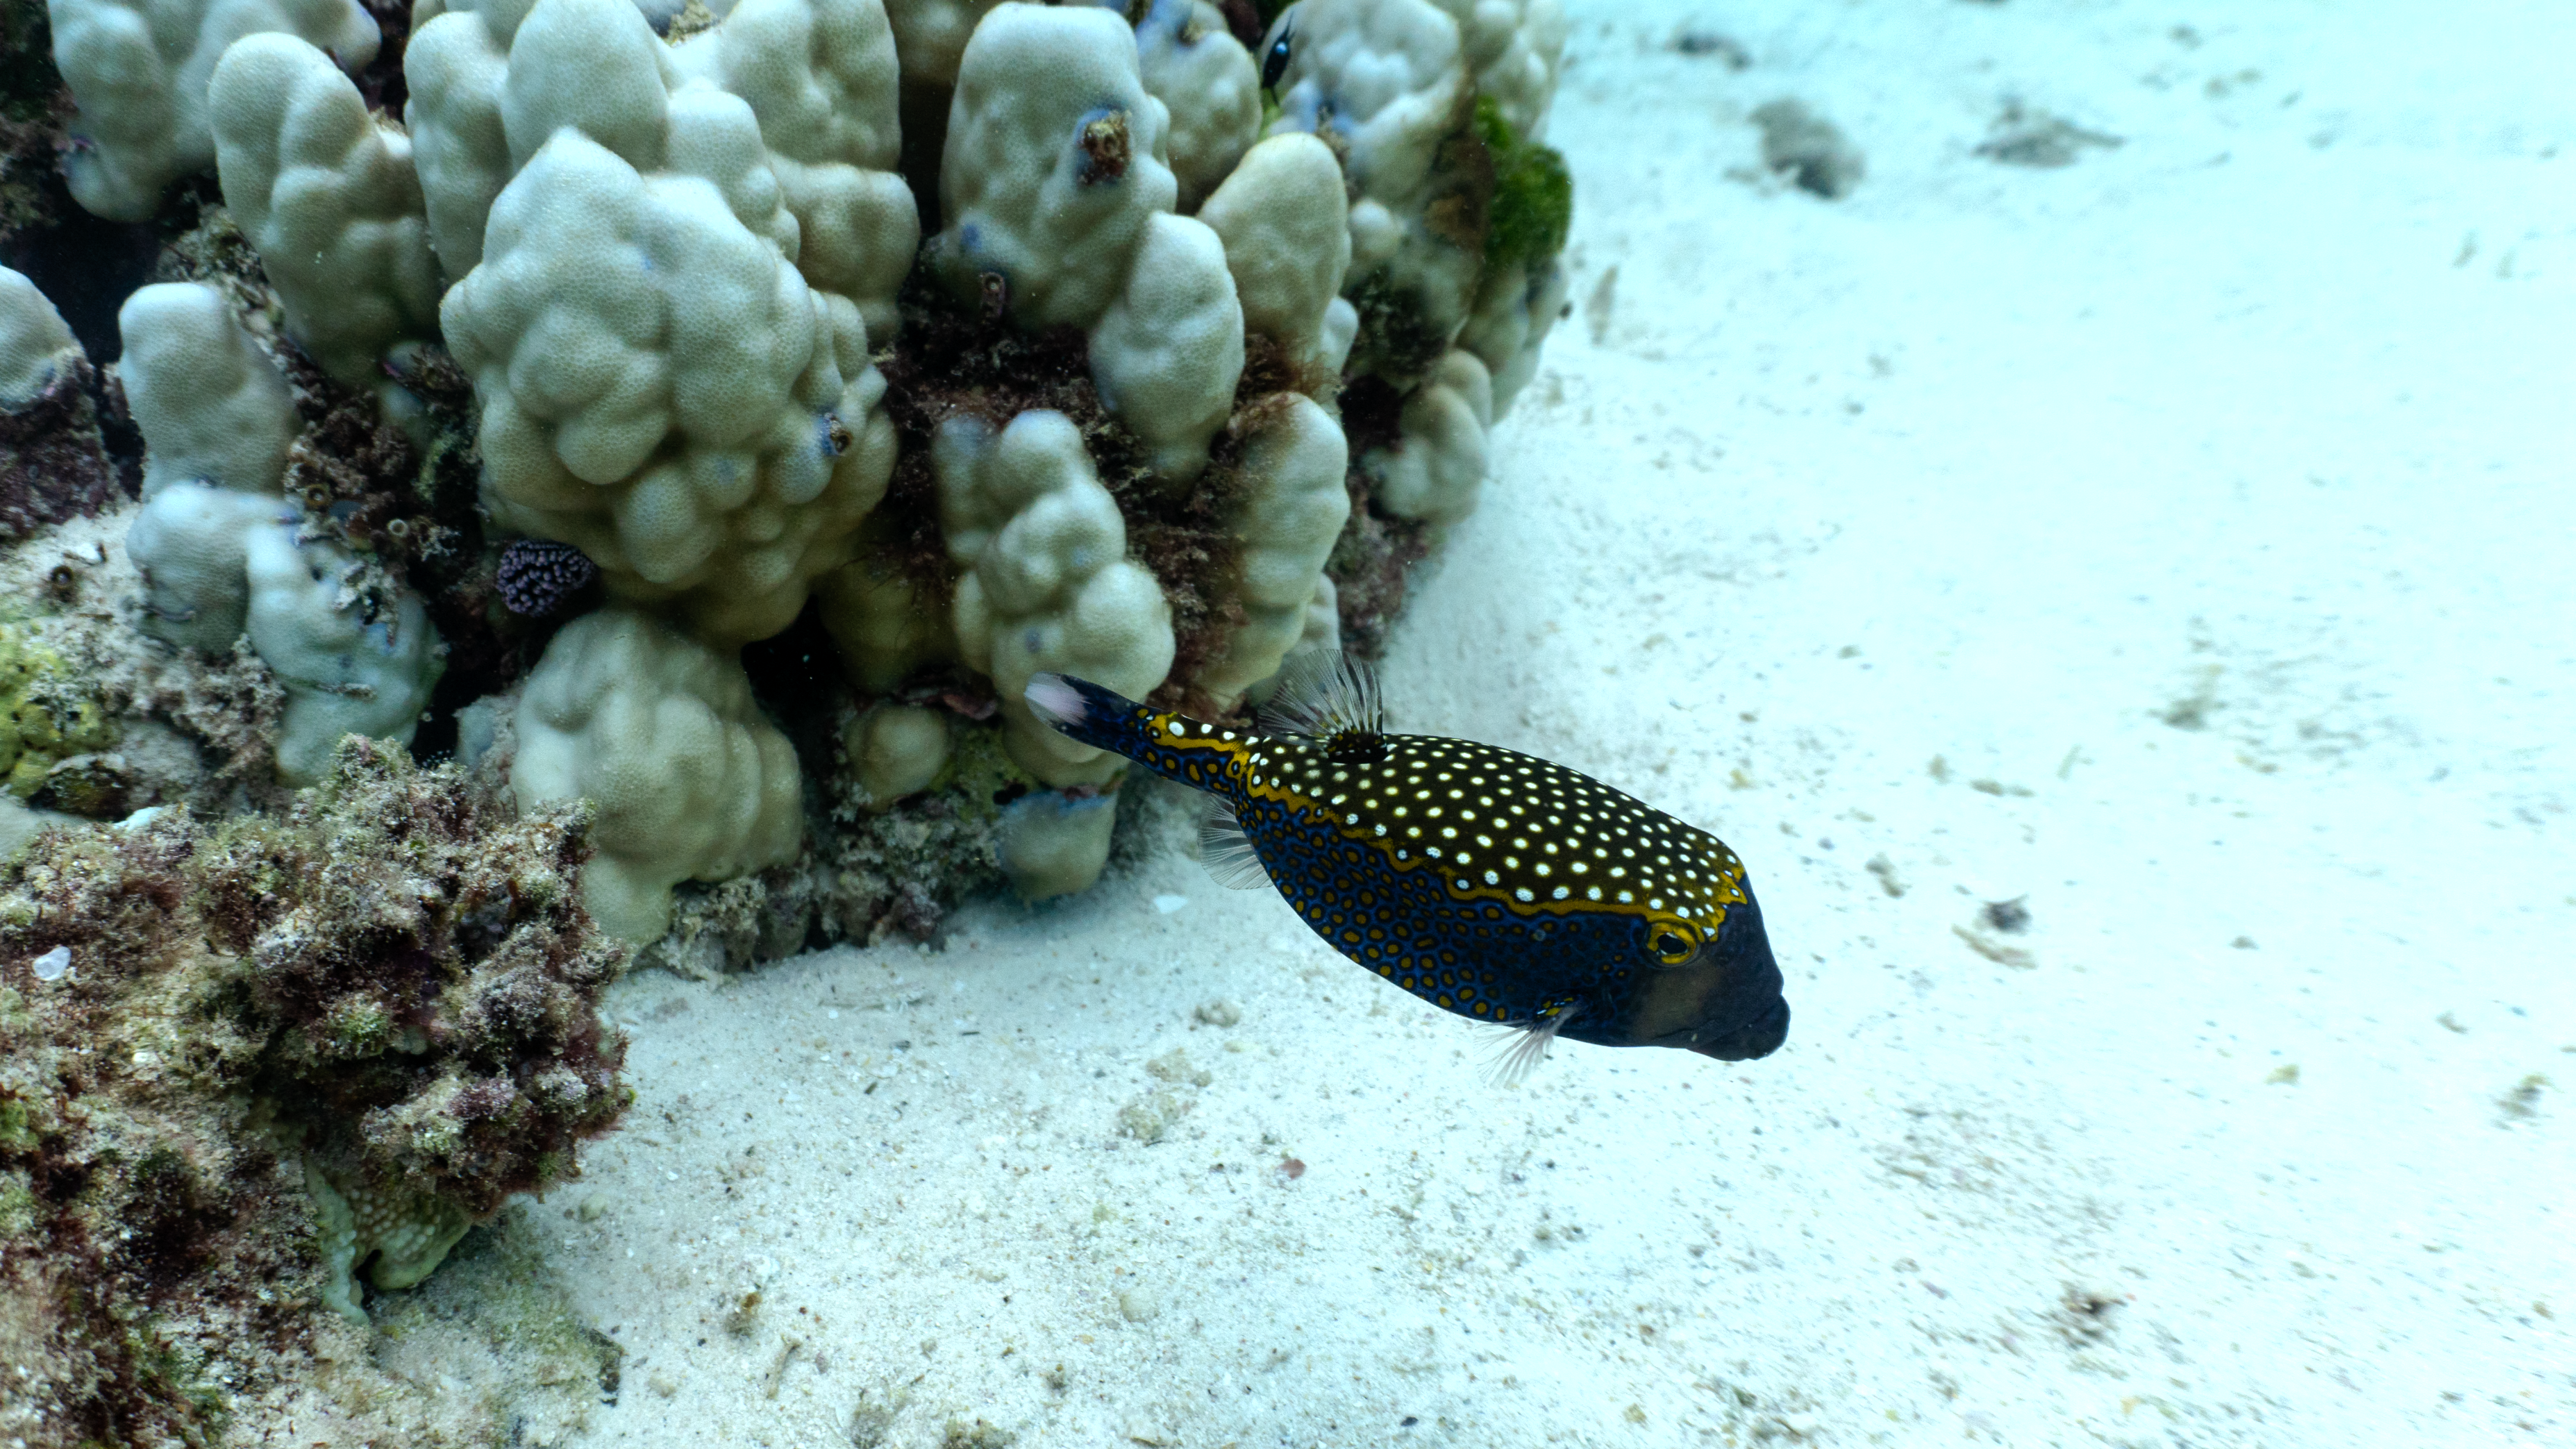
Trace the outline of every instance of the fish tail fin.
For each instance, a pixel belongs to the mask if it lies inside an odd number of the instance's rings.
[[[1226,764],[1244,751],[1249,737],[1238,731],[1207,725],[1172,712],[1157,711],[1102,686],[1067,675],[1041,672],[1033,675],[1022,696],[1036,718],[1073,740],[1124,756],[1165,777],[1204,790],[1230,795]]]
[[[1107,688],[1057,673],[1040,672],[1033,675],[1022,693],[1024,701],[1039,720],[1070,736],[1106,748],[1115,748],[1108,740],[1087,738],[1100,727],[1144,708]]]

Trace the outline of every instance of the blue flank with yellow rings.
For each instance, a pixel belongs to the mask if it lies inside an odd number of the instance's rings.
[[[1041,674],[1027,693],[1032,710],[1065,733],[1216,797],[1203,843],[1212,871],[1229,884],[1272,883],[1311,929],[1346,956],[1428,1002],[1473,1019],[1528,1029],[1534,1053],[1556,1036],[1603,1045],[1672,1045],[1733,1061],[1766,1055],[1784,1039],[1789,1010],[1742,861],[1720,840],[1566,767],[1504,749],[1450,737],[1382,734],[1377,728],[1374,681],[1358,663],[1334,656],[1301,669],[1254,731],[1236,730],[1149,708],[1085,681]]]

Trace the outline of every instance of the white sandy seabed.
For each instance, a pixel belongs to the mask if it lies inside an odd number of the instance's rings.
[[[2571,850],[2576,117],[2565,6],[1779,4],[1582,7],[1553,132],[1578,178],[1575,311],[1498,442],[1499,476],[1419,586],[1385,665],[1398,728],[1475,737],[1564,760],[1729,838],[1754,870],[1797,1015],[1785,1050],[1737,1068],[1676,1052],[1565,1048],[1523,1089],[1482,1083],[1483,1036],[1334,957],[1270,894],[1219,890],[1172,840],[1079,900],[963,911],[943,951],[832,951],[711,987],[647,973],[618,989],[637,1108],[537,1216],[584,1311],[628,1348],[621,1392],[576,1443],[1145,1446],[1663,1444],[2565,1445],[2576,1442],[2576,850]],[[1800,96],[1865,148],[1870,177],[1839,203],[1753,179],[1752,106]],[[2008,97],[2126,140],[2049,171],[1972,155]],[[1685,22],[1739,41],[1750,69],[1668,47]],[[1983,903],[2020,897],[2031,919],[2019,935],[1980,924]]]

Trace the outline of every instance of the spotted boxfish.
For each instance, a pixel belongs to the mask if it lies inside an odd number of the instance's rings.
[[[1274,885],[1312,930],[1347,957],[1440,1008],[1520,1032],[1498,1068],[1506,1080],[1524,1075],[1558,1038],[1606,1046],[1669,1045],[1728,1061],[1765,1057],[1784,1042],[1790,1011],[1743,863],[1724,842],[1571,769],[1511,751],[1451,737],[1386,734],[1378,685],[1366,663],[1331,650],[1296,655],[1250,731],[1152,709],[1088,681],[1040,672],[1023,695],[1035,715],[1075,740],[1110,751],[1214,797],[1201,829],[1202,858],[1223,885]]]

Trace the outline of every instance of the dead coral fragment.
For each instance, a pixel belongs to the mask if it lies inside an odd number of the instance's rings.
[[[2112,149],[2124,145],[2124,138],[2083,128],[2048,112],[2026,108],[2014,101],[2002,110],[1988,139],[1974,148],[1973,154],[2003,164],[2039,168],[2057,168],[2072,164],[2086,148]]]
[[[1122,180],[1132,159],[1133,144],[1125,112],[1113,110],[1084,124],[1078,141],[1086,156],[1077,177],[1084,186],[1104,184]]]
[[[1766,171],[1785,175],[1801,189],[1827,199],[1838,199],[1848,194],[1866,174],[1862,153],[1839,128],[1815,113],[1798,100],[1783,98],[1756,108],[1749,117],[1762,130],[1761,160]]]
[[[623,958],[598,938],[577,904],[584,820],[570,811],[521,822],[467,789],[458,769],[417,770],[404,754],[355,737],[343,743],[326,778],[280,817],[245,817],[208,831],[174,808],[117,829],[86,827],[43,835],[0,874],[0,1363],[23,1368],[10,1393],[37,1413],[35,1444],[205,1442],[311,1406],[305,1387],[369,1372],[315,1367],[364,1362],[326,1302],[346,1297],[348,1268],[325,1259],[330,1216],[306,1188],[308,1171],[346,1190],[434,1199],[435,1214],[402,1212],[376,1225],[379,1282],[427,1272],[426,1251],[454,1242],[453,1226],[573,1174],[576,1144],[613,1126],[628,1097],[617,1076],[624,1043],[599,1020],[596,1001]],[[51,978],[17,968],[61,950],[71,966]],[[397,1385],[345,1383],[348,1394],[399,1400]],[[434,1216],[428,1237],[394,1232]]]

